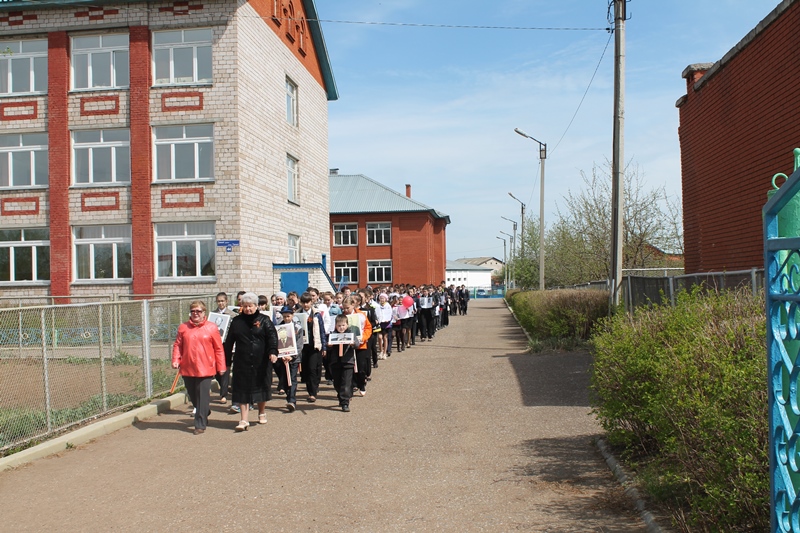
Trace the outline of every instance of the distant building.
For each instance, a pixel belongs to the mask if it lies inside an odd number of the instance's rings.
[[[489,290],[492,288],[492,283],[493,269],[489,266],[483,266],[456,261],[447,261],[447,270],[445,280],[448,286],[452,284],[456,286],[464,285],[468,288],[475,289],[483,288]]]
[[[477,257],[473,258],[465,258],[457,259],[456,262],[484,267],[489,267],[493,276],[498,276],[504,266],[504,262],[501,260],[494,257]]]
[[[800,24],[800,0],[788,0],[782,2],[716,63],[690,64],[681,74],[686,80],[687,92],[676,104],[679,109],[685,258],[686,273],[741,270],[764,266],[761,210],[766,201],[772,178],[777,173],[791,174],[793,170],[792,150],[800,145],[800,121],[796,120],[800,101],[800,52],[795,35]]]
[[[359,286],[399,283],[412,284],[438,284],[445,279],[446,259],[446,226],[451,222],[448,216],[411,198],[411,185],[406,185],[405,196],[364,175],[340,175],[335,169],[329,175],[332,275],[335,282]]]
[[[328,102],[338,98],[314,0],[244,0],[104,1],[98,4],[72,0],[9,0],[0,5],[0,195],[0,288],[13,294],[90,296],[101,293],[144,294],[249,289],[269,293],[278,283],[273,264],[322,263],[331,246],[328,231]]]

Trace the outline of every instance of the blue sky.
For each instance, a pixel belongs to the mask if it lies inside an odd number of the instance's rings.
[[[582,188],[581,174],[611,158],[613,107],[613,37],[607,31],[607,0],[381,0],[316,0],[340,98],[329,105],[329,165],[344,174],[364,174],[401,193],[411,184],[413,198],[451,216],[447,237],[447,259],[482,256],[504,257],[500,231],[511,233],[512,225],[500,216],[519,220],[521,205],[508,196],[508,191],[527,204],[528,216],[539,220],[538,145],[513,133],[517,127],[548,145],[545,181],[545,224],[551,221],[566,192]],[[637,163],[648,188],[664,186],[669,194],[680,196],[680,159],[677,99],[687,91],[681,73],[688,64],[717,61],[777,6],[778,0],[630,0],[626,28],[625,160]],[[601,28],[586,30],[517,30],[420,27],[413,24],[541,28]],[[401,23],[409,25],[357,24],[325,21]]]

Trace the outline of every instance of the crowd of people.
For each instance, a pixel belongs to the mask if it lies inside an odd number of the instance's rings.
[[[304,385],[307,403],[316,403],[322,382],[335,390],[341,411],[349,413],[351,397],[365,395],[375,369],[394,352],[402,352],[421,342],[432,342],[437,331],[449,325],[451,316],[467,315],[470,292],[465,286],[448,286],[443,282],[438,286],[395,285],[373,288],[369,286],[353,291],[345,285],[340,292],[322,292],[311,286],[303,294],[278,292],[269,297],[245,291],[237,293],[236,305],[230,306],[226,292],[217,293],[215,314],[230,316],[224,327],[209,319],[205,302],[198,300],[191,302],[189,320],[179,327],[172,355],[172,364],[182,376],[194,413],[194,435],[200,435],[206,430],[210,413],[212,379],[219,383],[219,404],[231,403],[229,412],[241,416],[235,431],[246,431],[250,428],[249,411],[257,408],[259,424],[266,424],[266,404],[275,394],[284,397],[286,411],[295,412],[297,404],[298,379]]]

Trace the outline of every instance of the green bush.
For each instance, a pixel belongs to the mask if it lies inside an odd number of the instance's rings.
[[[592,340],[594,355],[592,386],[596,413],[612,444],[624,447],[629,458],[640,465],[640,478],[646,482],[648,491],[676,510],[676,516],[685,516],[684,528],[706,531],[766,531],[769,527],[769,492],[767,390],[765,354],[765,320],[763,296],[739,292],[703,295],[697,292],[678,296],[675,308],[660,306],[638,309],[631,315],[620,313],[600,323]]]
[[[609,296],[607,291],[566,289],[562,290],[517,292],[509,294],[507,298],[520,324],[537,341],[552,339],[575,339],[588,340],[594,325],[598,319],[608,314],[608,306]]]

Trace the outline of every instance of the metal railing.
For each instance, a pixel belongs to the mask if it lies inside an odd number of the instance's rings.
[[[200,298],[213,310],[214,295],[205,295],[151,300],[119,301],[26,307],[0,308],[0,456],[33,441],[44,439],[73,426],[168,392],[176,372],[171,368],[171,348],[179,325],[187,319],[189,303]]]

